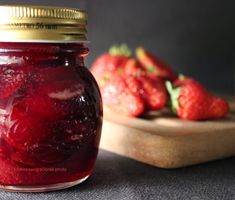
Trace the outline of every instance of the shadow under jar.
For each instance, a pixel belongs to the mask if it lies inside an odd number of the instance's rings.
[[[84,65],[84,58],[89,51],[84,44],[86,37],[85,25],[87,16],[85,12],[73,9],[43,7],[3,6],[0,10],[2,20],[0,26],[0,189],[23,192],[37,192],[57,190],[73,186],[85,180],[92,172],[97,157],[102,125],[102,103],[100,93],[96,82],[91,74]]]

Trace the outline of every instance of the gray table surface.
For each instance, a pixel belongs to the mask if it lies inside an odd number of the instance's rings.
[[[101,150],[99,154],[94,173],[87,181],[82,184],[69,189],[47,193],[20,193],[0,192],[0,200],[52,200],[99,199],[103,200],[107,199],[118,200],[124,199],[128,200],[149,199],[158,200],[173,199],[210,200],[216,199],[223,200],[235,199],[235,157],[231,158],[185,168],[170,170],[166,170],[152,167],[105,151]]]

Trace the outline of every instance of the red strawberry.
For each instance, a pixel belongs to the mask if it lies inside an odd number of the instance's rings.
[[[152,110],[159,110],[165,107],[168,100],[168,97],[167,92],[163,83],[159,78],[153,76],[147,75],[149,76],[138,76],[137,79],[141,84],[143,89],[143,92],[140,92],[141,95],[145,102],[147,109]]]
[[[225,117],[228,113],[229,111],[229,107],[227,102],[220,98],[216,96],[214,96],[205,90],[205,89],[202,85],[195,81],[190,81],[179,87],[173,88],[170,82],[167,82],[166,85],[171,97],[171,102],[173,111],[175,111],[180,118],[188,120],[199,120],[216,119]]]
[[[7,97],[11,95],[20,88],[21,84],[22,85],[26,78],[26,72],[22,69],[16,68],[18,67],[1,66],[0,69],[0,99],[6,98]]]
[[[124,66],[123,70],[125,71],[123,72],[129,75],[133,75],[135,76],[139,75],[146,74],[146,71],[145,70],[139,62],[139,61],[133,58],[132,58],[128,59],[128,60]]]
[[[172,69],[165,63],[159,59],[155,57],[148,52],[142,47],[138,47],[140,48],[137,48],[136,53],[138,59],[145,69],[155,75],[165,80],[167,80],[174,81],[176,78],[176,76]]]
[[[92,64],[91,71],[92,73],[95,77],[99,85],[102,86],[104,85],[104,81],[112,76],[112,74],[118,70],[122,70],[122,67],[125,65],[129,58],[131,53],[130,52],[126,45],[121,45],[120,47],[118,46],[113,46],[109,51],[109,53],[106,53],[97,58],[95,62]]]
[[[110,107],[115,111],[122,114],[129,116],[137,116],[143,113],[144,111],[144,102],[138,92],[140,88],[139,84],[135,79],[133,76],[123,74],[121,75],[115,74],[107,83],[102,90],[102,95],[104,103]]]
[[[200,83],[194,79],[183,75],[181,73],[178,78],[178,79],[175,80],[173,84],[174,84],[175,87],[177,87],[185,85],[191,83],[197,84],[201,85],[201,83]]]
[[[129,87],[133,93],[139,95],[143,100],[145,104],[146,109],[151,110],[158,110],[162,109],[166,105],[168,98],[167,92],[163,83],[162,80],[155,76],[151,74],[142,74],[134,76],[130,76],[130,78],[126,80]]]

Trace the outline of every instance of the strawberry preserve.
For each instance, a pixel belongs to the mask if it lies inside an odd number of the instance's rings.
[[[1,20],[0,25],[0,189],[24,192],[37,192],[63,189],[78,184],[87,178],[92,172],[97,156],[102,124],[102,106],[100,94],[96,82],[84,65],[84,58],[89,52],[85,45],[86,39],[86,24],[87,16],[85,12],[77,9],[23,6],[1,6],[0,11]]]

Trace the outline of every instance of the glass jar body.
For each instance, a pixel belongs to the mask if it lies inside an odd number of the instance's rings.
[[[65,43],[0,43],[0,188],[7,190],[37,192],[55,190],[65,188],[79,183],[88,177],[92,172],[96,160],[98,149],[102,125],[102,105],[101,98],[98,87],[94,79],[88,70],[84,67],[84,56],[88,54],[88,50],[83,44]]]

